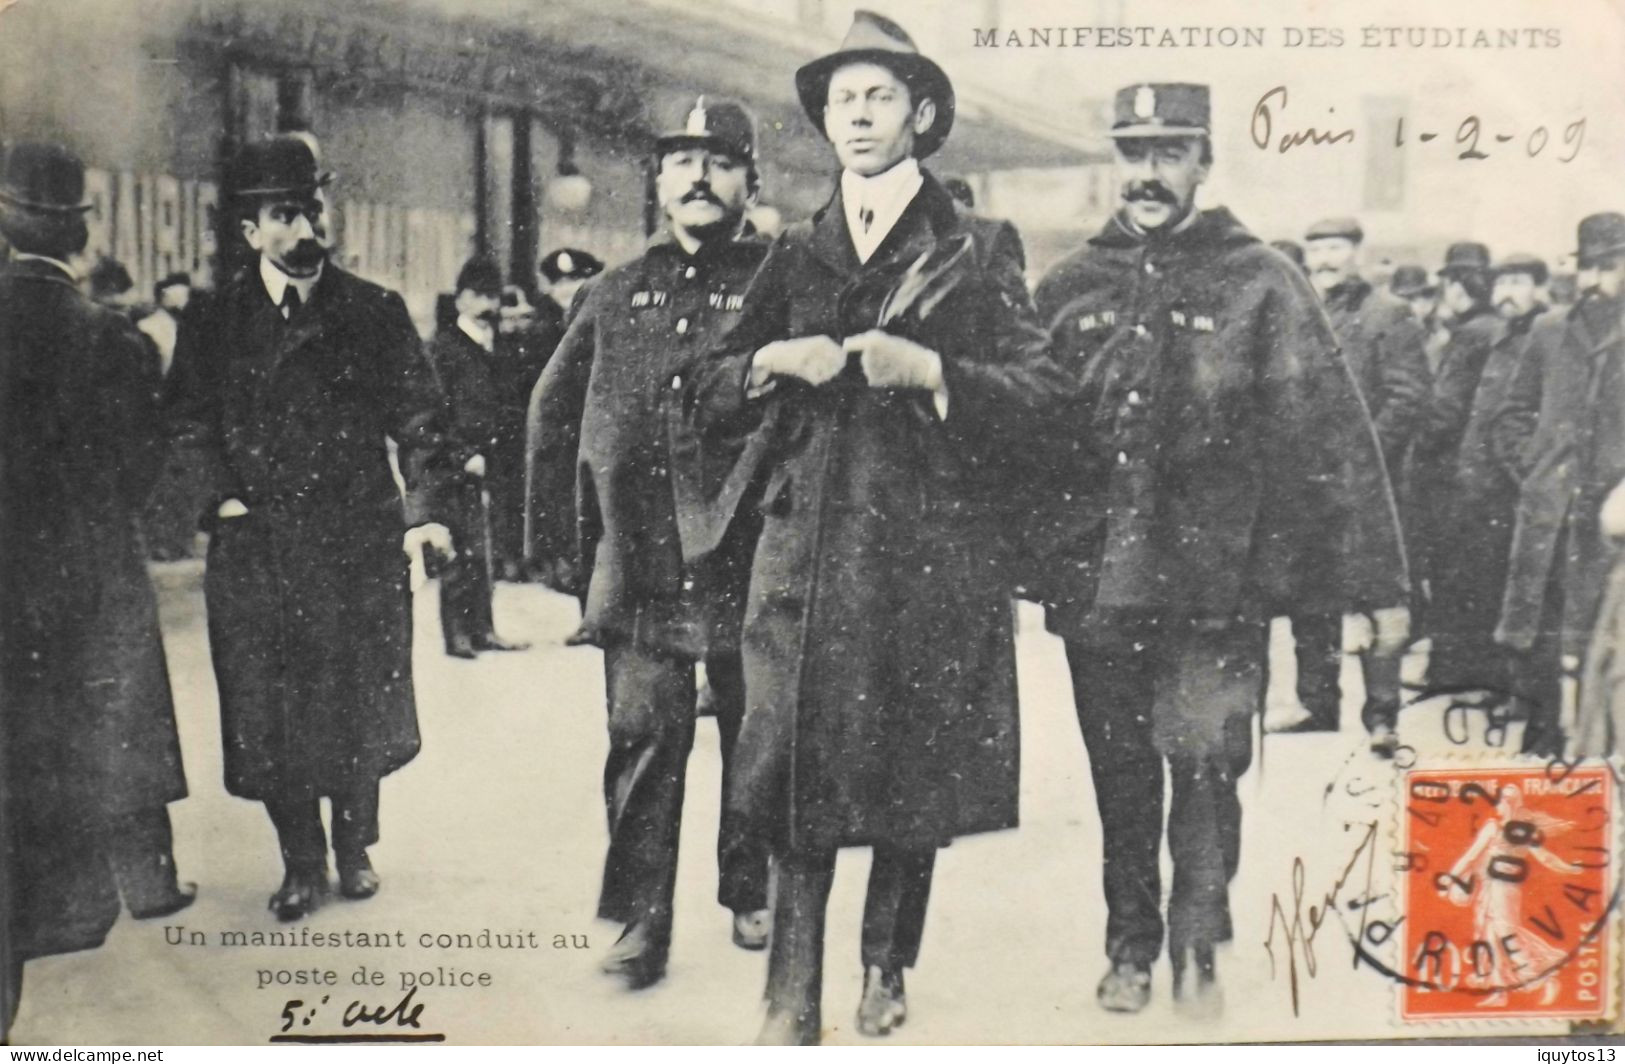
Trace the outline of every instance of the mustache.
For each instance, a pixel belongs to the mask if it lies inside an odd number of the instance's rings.
[[[317,239],[303,239],[287,252],[286,258],[291,262],[298,264],[314,264],[326,256],[326,249]]]
[[[1129,183],[1124,189],[1123,198],[1130,202],[1146,201],[1163,203],[1170,206],[1178,206],[1178,198],[1170,188],[1156,179],[1148,179]]]
[[[708,185],[697,184],[681,198],[681,203],[700,202],[707,202],[719,207],[723,206],[722,202],[712,191]]]

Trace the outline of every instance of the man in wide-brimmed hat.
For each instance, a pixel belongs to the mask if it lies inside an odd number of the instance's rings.
[[[420,745],[412,681],[410,591],[402,541],[413,552],[425,538],[446,547],[449,537],[441,524],[408,531],[386,441],[397,443],[400,469],[416,487],[459,471],[479,475],[481,458],[444,434],[443,399],[400,295],[347,273],[328,259],[327,174],[308,135],[286,134],[244,145],[229,169],[229,209],[254,256],[251,267],[225,287],[204,316],[180,335],[171,379],[173,432],[180,444],[195,449],[209,477],[211,537],[205,583],[211,653],[219,689],[227,790],[265,804],[283,855],[286,876],[269,901],[278,920],[298,920],[314,910],[329,893],[327,841],[319,799],[332,801],[332,847],[343,897],[369,898],[381,884],[366,851],[379,837],[379,780],[414,758]]]
[[[824,912],[840,847],[874,846],[860,953],[865,983],[856,1025],[866,1035],[886,1034],[906,1018],[903,974],[917,959],[937,848],[955,836],[1015,826],[1017,808],[1017,738],[1009,575],[1001,565],[1014,477],[1046,410],[1067,387],[1032,319],[1018,238],[1008,223],[968,215],[920,164],[944,142],[954,119],[955,93],[945,73],[890,19],[860,11],[840,48],[797,71],[796,90],[813,125],[830,141],[841,169],[836,196],[810,221],[786,229],[744,295],[742,318],[685,384],[690,409],[713,447],[750,432],[739,464],[719,489],[719,523],[763,514],[764,528],[754,561],[744,635],[746,708],[728,806],[775,849],[777,888],[763,1042],[818,1040]]]
[[[10,1023],[24,959],[98,946],[117,915],[120,890],[136,918],[166,916],[192,903],[196,888],[177,883],[168,804],[187,794],[156,605],[136,527],[164,455],[155,379],[142,339],[126,316],[95,305],[79,292],[72,260],[87,244],[84,166],[72,152],[53,144],[17,143],[0,157],[0,230],[13,253],[0,276],[0,597],[0,742],[5,812],[0,844],[9,931],[0,1032]]]
[[[1096,997],[1110,1011],[1139,1012],[1150,1002],[1152,966],[1165,947],[1173,965],[1176,1006],[1210,1016],[1220,1007],[1216,949],[1233,938],[1228,888],[1240,861],[1242,814],[1236,786],[1252,762],[1251,718],[1263,701],[1269,616],[1285,607],[1313,617],[1372,611],[1381,655],[1403,646],[1407,582],[1396,517],[1386,491],[1377,439],[1325,313],[1303,273],[1222,207],[1198,209],[1197,194],[1213,163],[1209,88],[1192,83],[1139,83],[1118,90],[1111,127],[1122,206],[1097,235],[1047,274],[1034,295],[1040,315],[1081,390],[1039,519],[1049,532],[1043,551],[1049,627],[1063,638],[1104,835],[1107,970]],[[1165,833],[1174,871],[1164,922],[1160,854]],[[1166,784],[1172,795],[1164,832],[1163,813]]]
[[[696,666],[703,664],[714,699],[726,789],[732,777],[744,697],[738,635],[758,523],[743,519],[710,540],[702,496],[727,467],[728,448],[707,449],[680,417],[681,388],[699,354],[740,319],[746,290],[768,247],[748,230],[744,215],[760,193],[754,117],[735,101],[703,96],[687,100],[653,144],[654,185],[666,224],[642,256],[595,278],[578,300],[571,326],[535,389],[529,419],[529,558],[559,590],[585,593],[582,624],[573,641],[603,647],[610,740],[604,789],[610,836],[597,915],[620,924],[623,932],[602,966],[635,989],[656,982],[666,970],[674,915],[672,909],[686,771],[696,723]],[[717,842],[719,902],[733,913],[733,941],[744,949],[764,949],[769,929],[766,850],[725,808]],[[554,256],[558,268],[585,269],[572,256]]]
[[[1596,620],[1601,593],[1621,543],[1603,532],[1599,520],[1604,503],[1625,479],[1625,336],[1621,327],[1625,296],[1625,214],[1606,212],[1586,216],[1578,225],[1578,300],[1573,306],[1541,316],[1534,322],[1529,345],[1497,421],[1517,438],[1519,423],[1534,425],[1531,437],[1521,452],[1523,468],[1507,583],[1495,639],[1518,654],[1513,667],[1513,693],[1528,721],[1522,744],[1525,751],[1549,757],[1565,750],[1560,717],[1562,674],[1577,671]]]

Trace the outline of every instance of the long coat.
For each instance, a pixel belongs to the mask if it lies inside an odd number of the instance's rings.
[[[0,569],[0,678],[6,727],[8,811],[15,824],[11,868],[18,878],[22,952],[24,956],[95,945],[117,914],[117,897],[98,856],[93,835],[105,816],[160,806],[186,795],[156,600],[145,569],[140,513],[163,461],[163,442],[153,380],[142,341],[127,318],[97,307],[81,296],[65,273],[38,261],[13,263],[0,277],[0,453],[5,454],[0,540],[6,544]]]
[[[428,346],[428,353],[446,401],[446,430],[461,447],[485,456],[486,468],[482,478],[460,471],[428,480],[438,499],[422,501],[423,513],[440,515],[452,533],[460,551],[484,564],[485,538],[489,530],[493,549],[497,549],[499,512],[509,506],[517,513],[520,503],[506,493],[523,490],[523,457],[515,455],[511,446],[515,413],[512,405],[517,363],[511,351],[488,352],[454,323],[438,330]],[[481,494],[490,495],[489,529]],[[521,468],[511,468],[516,456]]]
[[[1559,634],[1564,653],[1583,655],[1617,548],[1604,539],[1597,521],[1608,492],[1625,477],[1625,341],[1619,301],[1586,300],[1562,313],[1546,314],[1534,327],[1528,357],[1540,370],[1539,389],[1514,388],[1505,416],[1515,421],[1538,401],[1538,426],[1528,448],[1529,471],[1521,486],[1506,590],[1496,640],[1518,650],[1530,650],[1540,634],[1549,578],[1558,577],[1563,596],[1561,630]]]
[[[1425,354],[1425,334],[1407,304],[1357,277],[1329,292],[1325,304],[1335,335],[1371,417],[1397,497],[1402,493],[1399,483],[1409,445],[1425,418],[1432,389],[1432,375]]]
[[[1319,300],[1290,261],[1260,242],[1225,208],[1216,208],[1169,236],[1151,242],[1116,217],[1086,247],[1054,268],[1039,286],[1035,300],[1063,361],[1080,384],[1079,409],[1031,534],[1048,580],[1045,597],[1053,630],[1081,641],[1131,615],[1261,622],[1286,605],[1310,614],[1402,604],[1408,591],[1406,560],[1374,430]]]
[[[452,450],[443,433],[443,399],[400,296],[328,265],[304,307],[285,322],[255,270],[231,283],[195,330],[183,332],[172,377],[172,418],[178,440],[200,451],[213,488],[210,514],[223,499],[238,498],[249,508],[247,516],[214,521],[205,581],[211,649],[220,694],[227,790],[245,798],[322,796],[387,774],[408,762],[419,749],[411,664],[411,608],[401,495],[391,468],[386,437],[398,444],[400,470],[432,478],[460,468],[468,449]]]
[[[999,562],[1008,471],[1047,403],[1067,387],[1032,319],[1018,236],[1008,224],[961,215],[940,185],[930,176],[870,260],[860,265],[839,195],[810,221],[792,226],[775,243],[746,294],[741,319],[687,384],[693,416],[711,440],[749,434],[732,483],[750,488],[720,493],[724,510],[754,507],[764,520],[751,578],[744,637],[747,708],[735,753],[737,770],[728,802],[777,846],[795,849],[896,842],[933,846],[957,835],[1009,827],[1017,821],[1018,737],[1009,585]],[[948,399],[946,419],[924,392],[874,390],[847,375],[816,389],[786,379],[754,399],[744,387],[753,353],[773,340],[822,334],[839,340],[877,326],[880,305],[910,265],[960,233],[974,241],[963,281],[912,336],[941,355]]]
[[[728,448],[705,448],[681,415],[678,399],[682,378],[701,352],[739,319],[745,290],[767,251],[766,241],[753,237],[710,243],[691,256],[665,234],[654,241],[645,255],[594,279],[571,319],[572,324],[534,390],[529,417],[529,549],[534,560],[573,562],[580,583],[563,589],[585,592],[581,639],[604,647],[627,641],[694,660],[716,652],[736,652],[756,526],[748,520],[735,523],[723,543],[688,545],[698,561],[684,564],[684,531],[727,470]]]

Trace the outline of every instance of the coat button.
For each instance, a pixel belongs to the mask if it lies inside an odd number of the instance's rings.
[[[678,334],[687,334],[689,323],[687,318],[680,318],[676,324],[675,329]]]
[[[1154,264],[1149,261],[1145,262],[1145,272],[1148,274],[1155,274],[1155,269]]]
[[[1127,400],[1131,406],[1137,406],[1141,404],[1142,400],[1140,393],[1136,390],[1132,390],[1128,393]]]
[[[682,379],[680,375],[676,375],[672,378],[671,387],[674,391],[682,389]]]
[[[1117,460],[1119,465],[1124,465],[1128,464],[1128,457],[1125,451],[1118,451]]]
[[[684,277],[687,279],[692,279],[695,277],[697,272],[695,267],[691,265],[692,266],[687,267],[684,273]]]

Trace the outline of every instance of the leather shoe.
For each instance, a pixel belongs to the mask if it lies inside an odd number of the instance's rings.
[[[665,977],[667,962],[667,949],[653,943],[646,924],[640,921],[629,925],[601,964],[601,970],[606,974],[622,978],[629,989],[640,990],[653,985]]]
[[[1187,1018],[1209,1021],[1217,1020],[1223,1013],[1223,996],[1216,977],[1216,962],[1212,945],[1196,945],[1188,951],[1181,949],[1170,953],[1173,971],[1173,997],[1176,1011]],[[1193,978],[1187,980],[1186,975],[1193,968]]]
[[[489,633],[473,641],[475,650],[503,652],[528,650],[530,646],[529,642],[519,641],[507,641],[493,633]]]
[[[872,965],[866,969],[862,996],[857,1013],[856,1024],[860,1033],[870,1037],[883,1037],[904,1024],[907,1014],[906,1000],[902,968],[886,969]]]
[[[1143,1010],[1149,1002],[1151,994],[1151,970],[1149,965],[1126,960],[1119,960],[1114,962],[1097,987],[1097,1002],[1108,1011],[1122,1013],[1137,1013]]]
[[[196,883],[186,882],[173,886],[168,894],[147,904],[130,907],[130,913],[133,919],[142,920],[171,915],[185,909],[195,901],[198,891]]]
[[[1372,726],[1369,733],[1369,748],[1374,755],[1385,760],[1391,759],[1395,756],[1400,745],[1396,730],[1390,723],[1380,723]]]
[[[326,868],[317,873],[287,872],[281,887],[270,897],[269,908],[280,922],[294,922],[318,910],[328,891]]]
[[[477,652],[473,643],[468,637],[458,636],[448,640],[446,644],[446,652],[448,656],[471,661],[477,657]]]
[[[361,900],[375,896],[381,885],[381,880],[372,867],[368,857],[364,852],[357,858],[346,858],[338,863],[339,889],[341,896],[353,900]]]
[[[760,951],[765,949],[768,945],[772,929],[772,911],[766,908],[757,911],[737,912],[733,915],[732,937],[733,943],[739,948],[750,951]]]

